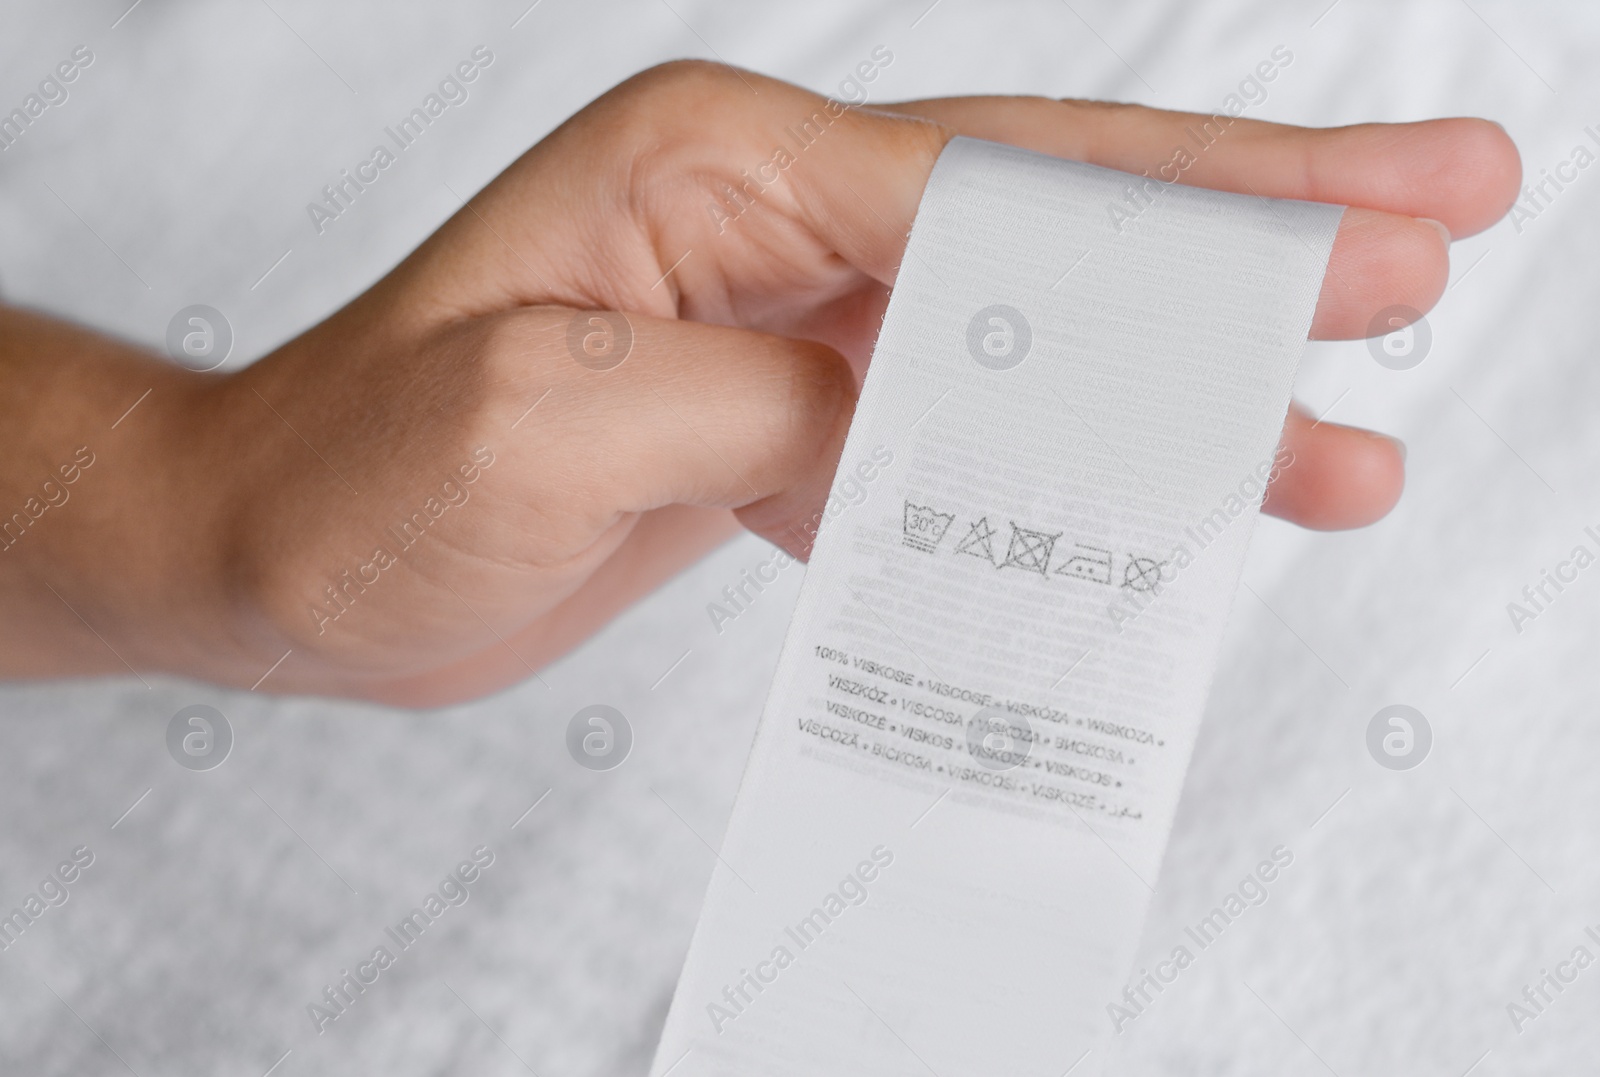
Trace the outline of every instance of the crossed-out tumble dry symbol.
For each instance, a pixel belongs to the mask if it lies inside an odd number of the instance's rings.
[[[1011,521],[1012,534],[1006,556],[1000,567],[1013,567],[1045,575],[1056,540],[1062,536],[1059,532],[1054,534],[1022,528]]]

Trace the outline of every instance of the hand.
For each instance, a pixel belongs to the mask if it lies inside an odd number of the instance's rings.
[[[1193,116],[1136,107],[1028,98],[955,98],[846,110],[798,87],[716,65],[683,61],[648,70],[606,93],[525,154],[367,294],[255,365],[224,379],[171,374],[151,451],[194,531],[187,542],[198,609],[173,612],[185,636],[138,631],[135,616],[123,644],[149,665],[247,686],[288,651],[262,689],[351,695],[416,706],[474,697],[524,678],[733,532],[738,522],[799,554],[833,475],[859,384],[926,178],[945,141],[960,133],[1135,172],[1165,163]],[[1315,131],[1238,119],[1182,178],[1204,187],[1347,204],[1312,327],[1315,339],[1360,338],[1377,310],[1400,303],[1425,312],[1446,286],[1448,239],[1485,229],[1509,208],[1521,177],[1515,149],[1499,126],[1473,119]],[[1273,485],[1265,509],[1311,528],[1352,528],[1383,516],[1404,482],[1397,443],[1365,431],[1313,421],[1295,409],[1283,433],[1296,461]],[[626,311],[632,351],[609,371],[578,360],[615,337],[584,311]],[[757,171],[787,139],[782,132],[818,115],[825,131],[769,185]]]

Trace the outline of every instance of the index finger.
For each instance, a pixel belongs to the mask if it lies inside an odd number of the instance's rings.
[[[1521,173],[1517,148],[1500,125],[1478,118],[1447,118],[1400,124],[1364,124],[1327,129],[1307,128],[1221,114],[1188,113],[1112,103],[1027,97],[952,97],[883,105],[885,111],[933,120],[965,134],[1129,172],[1156,174],[1186,152],[1189,162],[1175,169],[1182,183],[1218,190],[1333,203],[1440,221],[1456,239],[1484,230],[1504,215],[1517,197]]]

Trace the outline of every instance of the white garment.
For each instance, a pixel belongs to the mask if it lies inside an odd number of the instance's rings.
[[[13,907],[76,845],[97,853],[72,895],[0,956],[0,1060],[18,1074],[113,1072],[207,1072],[273,1073],[525,1074],[643,1073],[687,943],[800,576],[795,568],[718,635],[704,608],[765,550],[745,537],[681,576],[535,682],[426,718],[325,701],[280,700],[155,678],[0,689],[0,912]],[[1133,1074],[1326,1074],[1425,1073],[1489,1076],[1577,1070],[1600,1050],[1599,971],[1586,972],[1519,1035],[1505,1009],[1541,971],[1567,958],[1600,915],[1597,689],[1591,667],[1600,618],[1587,572],[1518,635],[1505,608],[1600,520],[1590,489],[1600,442],[1586,406],[1600,383],[1590,332],[1600,178],[1590,168],[1519,231],[1508,223],[1455,247],[1454,285],[1431,317],[1432,354],[1414,371],[1384,370],[1360,343],[1313,346],[1299,388],[1312,409],[1398,434],[1409,443],[1409,490],[1392,517],[1365,532],[1311,536],[1270,520],[1258,529],[1239,598],[1142,951],[1159,960],[1279,842],[1296,852],[1285,878],[1127,1029],[1122,1072]],[[6,6],[0,46],[0,109],[10,110],[81,43],[96,59],[0,162],[0,287],[5,295],[157,346],[174,311],[193,302],[218,306],[234,324],[236,362],[256,357],[343,304],[423,239],[470,194],[557,123],[630,72],[677,55],[716,57],[828,91],[880,43],[895,52],[874,99],[986,91],[1117,98],[1198,110],[1212,107],[1280,43],[1296,56],[1251,116],[1318,125],[1479,113],[1507,124],[1534,180],[1586,140],[1600,75],[1588,53],[1600,14],[1576,1],[1535,10],[1505,2],[1116,4],[1108,2],[718,4],[555,0],[455,4],[105,3]],[[480,43],[497,59],[455,108],[321,236],[304,208]],[[478,844],[497,854],[466,905],[452,910],[319,1037],[305,1010]],[[613,703],[634,720],[634,756],[609,774],[580,770],[562,746],[567,718],[590,702]],[[197,701],[222,708],[239,738],[229,761],[206,774],[175,767],[162,741],[169,716]],[[1406,774],[1379,769],[1365,749],[1367,719],[1393,701],[1418,706],[1434,725],[1433,757]]]

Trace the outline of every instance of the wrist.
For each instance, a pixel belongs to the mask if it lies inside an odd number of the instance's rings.
[[[7,459],[0,462],[0,594],[13,616],[0,631],[1,672],[15,676],[180,673],[237,681],[256,656],[237,628],[219,522],[228,449],[217,440],[223,430],[209,406],[222,377],[193,374],[132,347],[32,314],[0,309],[0,339],[8,356],[0,364],[0,408],[8,416]]]

